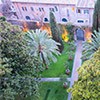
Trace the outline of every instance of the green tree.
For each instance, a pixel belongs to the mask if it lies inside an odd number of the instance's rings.
[[[40,57],[38,58],[42,61],[46,68],[48,68],[48,66],[50,63],[50,61],[56,62],[57,60],[56,56],[60,55],[59,50],[57,45],[61,45],[60,44],[56,42],[50,37],[46,31],[42,31],[38,29],[34,30],[36,31],[31,30],[33,31],[28,31],[26,34],[26,38],[24,39],[28,42],[28,46],[30,46],[30,51],[29,51],[31,55],[38,57]]]
[[[88,60],[85,62],[83,64],[78,70],[79,78],[78,76],[78,81],[75,82],[72,88],[69,89],[68,92],[70,91],[72,94],[72,100],[99,100],[100,98],[100,47],[98,50],[90,60]]]
[[[91,42],[90,43],[86,42],[83,44],[83,50],[82,59],[85,60],[90,59],[93,55],[95,51],[97,51],[100,46],[100,29],[99,32],[95,31],[94,30],[94,34],[92,34]]]
[[[24,40],[24,35],[21,30],[18,26],[14,26],[9,23],[5,21],[0,21],[0,54],[1,59],[0,62],[0,100],[17,100],[15,99],[19,96],[18,100],[27,100],[25,99],[29,96],[33,96],[35,99],[35,100],[37,99],[39,95],[38,94],[38,81],[35,80],[36,77],[38,77],[38,75],[37,73],[40,66],[41,65],[39,61],[36,57],[31,56],[28,52],[27,42],[25,41]]]
[[[97,32],[100,27],[100,0],[97,0],[95,5],[93,18],[93,31],[96,30]]]
[[[50,24],[52,35],[53,40],[54,40],[62,45],[58,45],[60,52],[62,52],[64,47],[63,44],[61,37],[61,33],[60,32],[57,24],[56,21],[54,14],[51,12],[50,13]]]
[[[74,39],[74,28],[75,26],[70,23],[66,25],[66,28],[68,32],[69,40],[69,41],[73,41]]]

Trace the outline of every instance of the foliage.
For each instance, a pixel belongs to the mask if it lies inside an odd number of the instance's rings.
[[[93,18],[93,32],[94,30],[98,31],[100,27],[100,0],[97,0],[95,5]]]
[[[73,87],[68,90],[69,91],[72,93],[72,100],[99,100],[100,98],[100,47],[99,49],[94,55],[91,59],[83,63],[83,64],[78,70],[78,72],[79,76],[78,81],[75,82],[73,86]]]
[[[75,40],[74,39],[74,30],[73,30],[75,26],[70,23],[66,25],[66,29],[68,32],[69,41]]]
[[[50,24],[52,35],[53,40],[54,40],[62,45],[58,45],[60,52],[62,52],[64,48],[63,43],[61,38],[61,34],[56,22],[56,20],[54,15],[51,11],[50,14]]]
[[[2,16],[1,18],[0,16],[0,20],[5,21],[6,21],[6,20],[5,16]]]
[[[1,56],[0,59],[0,76],[1,78],[4,74],[5,76],[5,73],[10,73],[12,70],[10,68],[6,68],[7,64],[2,65],[1,62],[2,64]]]
[[[28,44],[30,51],[29,51],[31,55],[38,57],[43,63],[45,66],[46,68],[50,63],[51,61],[56,62],[57,60],[56,56],[60,55],[59,50],[57,45],[61,45],[60,44],[56,42],[50,37],[49,36],[46,32],[47,31],[38,30],[38,29],[34,31],[32,30],[33,31],[28,31],[26,34],[26,38],[25,39],[28,43]]]
[[[94,34],[92,34],[91,42],[90,43],[88,42],[84,43],[83,46],[83,52],[82,59],[85,60],[90,59],[93,55],[94,52],[97,51],[100,46],[100,29],[99,32],[94,31]]]
[[[65,68],[68,69],[69,69],[70,63],[71,62],[67,61],[64,63]]]
[[[0,45],[0,58],[1,56],[0,63],[0,100],[15,100],[18,96],[21,97],[17,100],[24,100],[29,96],[33,95],[34,97],[38,98],[38,81],[34,80],[34,77],[38,77],[38,74],[37,74],[40,64],[39,60],[37,58],[30,55],[29,56],[27,44],[25,40],[24,42],[24,35],[21,31],[21,30],[18,26],[14,26],[9,23],[5,21],[0,21],[0,34],[1,38]]]

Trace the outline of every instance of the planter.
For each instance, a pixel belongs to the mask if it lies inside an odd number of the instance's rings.
[[[47,71],[48,67],[48,66],[46,66],[45,68]]]
[[[68,69],[66,69],[66,74],[69,75],[70,74],[70,70]]]
[[[71,56],[69,56],[68,60],[73,60],[73,57]]]
[[[68,87],[68,83],[66,82],[63,83],[63,88],[67,88]]]
[[[72,51],[76,49],[74,48],[73,46],[71,49]]]

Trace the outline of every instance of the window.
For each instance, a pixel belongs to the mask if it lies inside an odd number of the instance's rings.
[[[22,7],[23,12],[24,11],[24,7]]]
[[[69,14],[69,10],[67,8],[67,17],[71,16]]]
[[[77,13],[81,13],[81,10],[79,9],[77,9]]]
[[[41,8],[39,8],[40,13],[41,12]]]
[[[43,21],[48,22],[48,19],[46,18],[43,19],[45,20]]]
[[[85,20],[86,24],[88,21],[89,20]]]
[[[27,8],[25,7],[26,12],[27,10]]]
[[[30,7],[33,12],[34,10],[34,8],[32,7]]]
[[[89,14],[89,10],[87,9],[85,9],[84,12],[84,14]]]
[[[54,12],[54,8],[49,8],[49,10]]]
[[[83,22],[85,21],[81,20],[76,21],[79,23],[85,23]]]
[[[9,10],[13,10],[10,8],[9,6]]]
[[[53,11],[51,10],[53,9],[49,8],[50,11]]]
[[[52,8],[53,13],[54,12],[54,8]]]
[[[27,8],[26,7],[22,7],[23,12],[24,11],[27,11]]]
[[[31,20],[29,16],[26,16],[27,21],[28,20]]]
[[[55,10],[58,11],[57,5],[56,7],[55,5]]]
[[[44,11],[44,8],[42,8],[42,11]]]
[[[67,19],[66,18],[62,18],[63,23],[64,22],[67,22]]]

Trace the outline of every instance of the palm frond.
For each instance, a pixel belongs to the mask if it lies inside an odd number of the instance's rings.
[[[95,31],[94,32],[92,35],[91,41],[93,42],[89,43],[85,42],[83,45],[83,52],[82,59],[90,59],[93,55],[95,51],[97,51],[100,46],[100,30],[99,28],[99,32]]]
[[[58,50],[58,45],[60,45],[60,44],[56,42],[51,38],[49,36],[46,31],[42,31],[39,29],[34,30],[36,31],[31,30],[33,31],[28,31],[26,35],[25,34],[25,38],[27,42],[27,43],[30,47],[30,53],[31,55],[39,57],[42,62],[43,62],[43,56],[44,58],[45,62],[47,65],[51,62],[50,61],[56,62],[57,60],[56,56],[60,55],[59,48]]]

